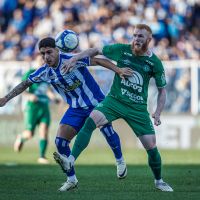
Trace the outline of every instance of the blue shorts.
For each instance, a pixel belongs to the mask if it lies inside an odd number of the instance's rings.
[[[60,122],[60,124],[66,124],[72,126],[78,133],[79,131],[82,127],[84,125],[85,121],[90,114],[94,108],[95,107],[92,107],[87,109],[79,108],[69,108],[65,113],[62,118]]]

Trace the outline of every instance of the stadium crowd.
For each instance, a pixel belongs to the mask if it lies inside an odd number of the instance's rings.
[[[146,23],[152,28],[154,39],[151,46],[154,47],[154,52],[163,60],[195,59],[199,59],[200,43],[200,31],[199,27],[200,21],[200,2],[197,0],[109,0],[75,0],[71,1],[61,0],[0,0],[0,61],[17,60],[30,61],[35,53],[36,44],[40,38],[50,35],[54,36],[63,29],[71,29],[79,33],[80,43],[79,50],[83,50],[92,47],[97,46],[101,47],[106,44],[119,42],[126,43],[131,41],[134,24],[141,23]],[[186,89],[190,90],[190,76],[180,76],[186,72],[182,69],[176,70],[169,76],[170,87],[184,81]],[[190,106],[183,102],[184,108],[180,108],[180,111],[187,112]],[[182,98],[190,104],[190,98],[187,94]],[[178,90],[182,87],[177,87]]]

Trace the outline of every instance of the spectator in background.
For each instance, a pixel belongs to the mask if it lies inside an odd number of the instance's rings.
[[[147,23],[153,28],[154,44],[154,50],[161,59],[166,61],[169,60],[192,59],[198,60],[200,57],[200,39],[199,41],[200,31],[199,27],[200,21],[200,3],[196,0],[139,0],[127,0],[123,1],[117,0],[110,1],[104,0],[100,1],[86,0],[82,1],[46,0],[39,0],[35,1],[29,0],[0,0],[0,28],[1,32],[0,37],[0,60],[30,60],[34,53],[34,46],[38,41],[38,37],[45,37],[53,33],[57,33],[64,29],[71,29],[79,33],[81,42],[79,48],[81,50],[96,46],[101,48],[102,46],[118,42],[127,43],[132,39],[132,30],[134,25],[140,23]],[[174,72],[179,73],[180,69]],[[177,97],[182,94],[176,94]]]

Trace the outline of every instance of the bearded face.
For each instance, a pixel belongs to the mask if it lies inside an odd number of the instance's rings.
[[[151,34],[145,29],[136,29],[138,28],[134,29],[132,45],[132,49],[135,54],[138,55],[142,55],[148,50],[148,46],[150,42],[151,38]]]

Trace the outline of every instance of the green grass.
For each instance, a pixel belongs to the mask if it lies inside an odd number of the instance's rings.
[[[195,200],[200,198],[200,154],[199,150],[181,151],[161,151],[163,162],[163,175],[166,181],[172,185],[175,191],[172,193],[165,193],[158,191],[154,188],[152,175],[146,163],[146,155],[144,151],[140,150],[130,149],[124,150],[124,155],[128,165],[128,175],[126,179],[120,181],[116,177],[116,170],[112,153],[106,148],[90,148],[83,153],[77,163],[76,168],[77,176],[79,180],[79,188],[70,192],[58,193],[57,190],[61,183],[65,181],[65,176],[51,158],[51,164],[47,166],[36,165],[37,154],[37,150],[26,146],[20,154],[13,153],[11,148],[7,148],[1,147],[0,156],[0,200],[58,200],[62,199],[79,200],[113,200],[126,200],[130,199],[135,200],[180,200]],[[48,157],[50,158],[54,148],[49,148]]]

